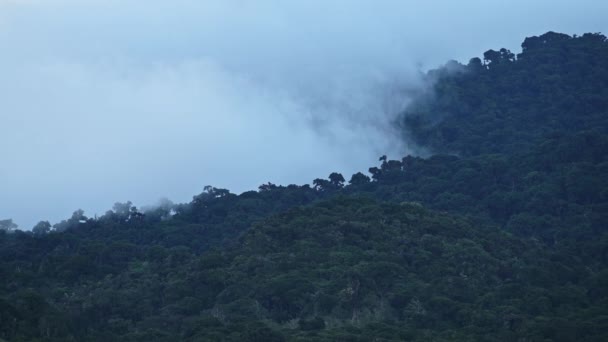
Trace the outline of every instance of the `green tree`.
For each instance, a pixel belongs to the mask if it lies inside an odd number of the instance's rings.
[[[32,232],[36,235],[43,235],[49,233],[51,230],[51,224],[47,221],[40,221],[32,228]]]
[[[18,227],[18,225],[14,223],[12,219],[6,219],[4,220],[0,220],[0,230],[7,231],[5,232],[10,232],[16,230]]]
[[[345,180],[343,176],[339,173],[334,172],[329,175],[329,180],[331,185],[332,185],[336,188],[342,188],[344,185]]]
[[[366,184],[370,182],[370,178],[366,175],[360,172],[356,172],[358,173],[353,174],[349,182],[350,185],[352,185],[356,186]]]

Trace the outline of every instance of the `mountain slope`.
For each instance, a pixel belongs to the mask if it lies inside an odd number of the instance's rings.
[[[150,253],[130,258],[128,267],[117,274],[109,274],[102,279],[81,281],[66,288],[53,283],[54,290],[35,293],[22,290],[13,295],[14,301],[33,300],[38,306],[49,307],[40,313],[55,317],[54,309],[62,313],[65,325],[74,324],[69,335],[78,340],[224,340],[247,340],[252,329],[262,336],[281,340],[285,337],[325,340],[367,340],[374,336],[382,340],[473,339],[482,335],[488,340],[510,340],[525,336],[552,337],[568,341],[568,337],[593,338],[595,333],[582,328],[593,324],[597,313],[606,314],[606,301],[593,301],[590,294],[603,291],[600,287],[585,287],[580,284],[602,280],[575,258],[553,252],[532,240],[525,241],[493,229],[476,227],[463,219],[429,211],[416,204],[383,204],[367,199],[337,198],[314,206],[295,209],[266,220],[241,237],[237,247],[196,256],[184,248],[171,250],[165,257]],[[565,319],[570,322],[559,331],[544,331]],[[16,305],[15,311],[21,313],[29,307]]]
[[[348,182],[337,172],[305,186],[264,184],[258,190],[237,195],[209,186],[188,204],[167,204],[142,212],[129,203],[119,204],[102,216],[88,219],[81,210],[49,230],[50,224],[40,223],[34,232],[0,231],[0,278],[7,281],[0,282],[0,339],[15,341],[285,341],[453,340],[604,341],[608,336],[608,132],[606,38],[598,33],[574,37],[551,32],[524,40],[523,52],[516,56],[505,49],[485,52],[485,62],[473,58],[467,66],[453,63],[429,73],[435,88],[417,99],[402,120],[405,135],[434,154],[426,158],[409,156],[397,161],[382,156],[380,166],[369,168],[370,177],[358,172]]]

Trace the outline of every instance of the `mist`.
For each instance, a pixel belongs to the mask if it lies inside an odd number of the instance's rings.
[[[335,171],[348,177],[375,164],[380,155],[398,158],[418,150],[403,143],[392,123],[409,102],[411,93],[428,86],[420,75],[452,58],[465,62],[489,49],[505,47],[517,52],[524,38],[551,30],[566,33],[607,32],[605,21],[608,5],[598,1],[481,2],[428,1],[423,4],[404,1],[309,1],[295,2],[267,1],[106,1],[0,1],[0,139],[0,218],[11,218],[25,230],[40,220],[60,221],[81,207],[89,217],[106,211],[114,202],[131,200],[140,207],[165,196],[176,202],[187,202],[208,184],[238,192],[255,189],[262,183],[304,184]]]

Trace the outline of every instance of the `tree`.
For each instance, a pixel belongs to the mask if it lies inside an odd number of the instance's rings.
[[[128,201],[125,203],[116,202],[113,207],[113,213],[106,213],[107,216],[122,222],[127,222],[134,219],[141,219],[144,215],[136,208],[138,207],[133,206],[131,201]]]
[[[36,235],[43,235],[48,233],[49,232],[50,232],[52,226],[51,225],[48,221],[40,221],[32,228],[32,232]]]
[[[467,66],[470,69],[468,70],[477,71],[481,70],[484,68],[482,62],[480,58],[476,57],[475,58],[471,58]]]
[[[509,50],[502,47],[499,51],[489,50],[484,53],[484,60],[486,64],[491,68],[496,65],[515,61],[515,55]]]
[[[402,167],[402,162],[397,160],[389,160],[382,163],[381,168],[384,171],[401,171]]]
[[[375,167],[372,167],[368,169],[369,173],[370,173],[372,174],[372,178],[377,181],[380,177],[382,172],[381,171],[379,168]]]
[[[78,227],[79,224],[84,223],[86,222],[87,218],[84,214],[84,211],[81,209],[79,209],[74,212],[73,213],[70,219],[61,221],[61,222],[54,225],[53,226],[54,230],[58,232],[62,232],[73,228]]]
[[[0,230],[7,231],[5,232],[10,232],[17,229],[18,227],[18,225],[14,223],[12,219],[7,219],[5,220],[0,220]]]
[[[128,201],[124,203],[116,202],[113,206],[113,210],[116,215],[123,219],[128,219],[129,216],[131,211],[132,205],[132,201]]]
[[[334,172],[329,175],[329,180],[332,185],[337,188],[339,188],[343,187],[345,180],[343,176],[339,173]]]
[[[357,173],[352,175],[351,180],[350,178],[349,184],[354,185],[361,185],[366,184],[370,182],[370,177],[367,176],[360,172]]]
[[[84,210],[80,209],[79,209],[74,212],[73,213],[71,218],[70,219],[72,222],[77,223],[86,223],[84,222],[88,219],[87,218],[84,214]]]
[[[550,31],[538,37],[537,36],[531,37],[527,37],[521,45],[523,53],[528,52],[531,50],[542,48],[545,44],[552,44],[556,42],[565,41],[572,39],[568,34],[557,33]]]
[[[492,49],[491,49],[483,53],[484,57],[484,63],[489,66],[493,64],[494,63],[499,63],[500,59],[500,54],[499,52]]]
[[[331,187],[330,182],[327,180],[319,178],[313,180],[313,186],[315,190],[320,191],[326,191],[330,189]]]
[[[258,190],[261,192],[271,191],[276,189],[277,187],[276,185],[270,182],[266,183],[268,184],[263,184],[258,187]]]
[[[193,197],[193,202],[203,202],[216,198],[221,198],[230,195],[230,191],[226,189],[218,188],[214,187],[210,185],[208,185],[204,187],[203,193]]]

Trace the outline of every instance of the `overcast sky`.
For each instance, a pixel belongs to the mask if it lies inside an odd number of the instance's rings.
[[[517,53],[524,38],[551,30],[571,34],[608,31],[608,1],[590,0],[566,1],[334,1],[320,0],[292,1],[196,0],[136,1],[0,0],[0,219],[12,218],[25,230],[40,220],[60,221],[80,207],[90,216],[104,213],[114,202],[132,200],[137,206],[152,204],[164,195],[176,202],[188,202],[208,184],[240,193],[269,181],[278,184],[304,184],[337,170],[348,179],[353,172],[368,170],[382,153],[397,158],[417,150],[400,142],[389,123],[408,102],[407,91],[423,86],[418,73],[453,59],[465,62],[489,49],[505,47]]]

